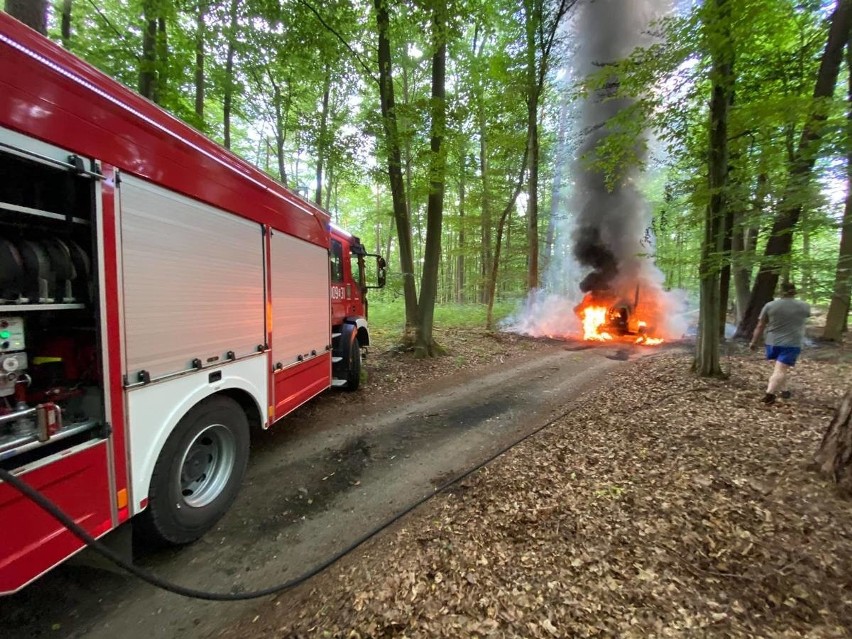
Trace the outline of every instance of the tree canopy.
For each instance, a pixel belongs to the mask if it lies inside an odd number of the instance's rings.
[[[369,248],[388,255],[393,270],[383,299],[404,298],[407,310],[404,337],[426,355],[441,351],[431,338],[431,308],[444,302],[490,304],[496,299],[521,299],[548,283],[558,255],[573,241],[563,222],[577,213],[573,196],[578,166],[601,172],[611,189],[630,171],[641,170],[641,189],[650,207],[649,256],[660,269],[663,289],[682,289],[695,304],[703,298],[702,325],[721,335],[726,322],[739,322],[739,335],[747,336],[779,279],[796,281],[806,300],[833,310],[825,337],[837,340],[848,321],[850,280],[850,206],[844,207],[850,160],[849,0],[737,0],[645,2],[661,16],[651,27],[650,39],[618,60],[600,60],[600,71],[586,75],[575,64],[576,49],[596,38],[595,26],[577,27],[585,2],[565,0],[375,0],[280,0],[64,0],[53,3],[6,0],[6,11],[41,29],[52,39],[329,210],[335,220],[363,238]],[[584,130],[578,121],[577,104],[604,90],[608,100],[628,99],[629,105],[614,114],[593,153],[582,156]]]

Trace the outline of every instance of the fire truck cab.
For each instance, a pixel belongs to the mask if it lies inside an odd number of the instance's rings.
[[[132,518],[144,534],[163,543],[184,544],[199,538],[224,514],[237,494],[249,457],[249,429],[268,427],[328,387],[359,388],[362,348],[368,346],[366,259],[376,259],[379,287],[384,283],[384,259],[367,253],[359,239],[332,225],[328,214],[157,107],[9,17],[0,12],[0,465],[42,493],[97,538]],[[0,594],[13,593],[81,549],[81,541],[10,485],[0,482]]]
[[[367,290],[371,288],[382,288],[385,284],[386,262],[380,254],[368,254],[358,238],[332,224],[330,248],[330,295],[332,314],[332,330],[334,386],[356,391],[360,384],[361,357],[362,349],[370,345],[367,323]],[[367,271],[365,262],[367,258],[375,258],[376,274],[376,285],[367,284]]]

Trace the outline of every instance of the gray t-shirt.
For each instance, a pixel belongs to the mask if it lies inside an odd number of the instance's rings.
[[[810,316],[810,306],[805,302],[792,298],[780,298],[767,303],[761,311],[760,318],[768,321],[765,336],[765,344],[775,346],[801,347],[803,340],[806,319]]]

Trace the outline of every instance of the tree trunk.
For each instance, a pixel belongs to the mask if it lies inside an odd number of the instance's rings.
[[[735,224],[732,247],[732,259],[734,267],[733,275],[735,284],[737,323],[741,323],[750,298],[751,276],[751,265],[755,255],[758,237],[760,229],[757,221],[763,216],[765,203],[768,193],[768,175],[762,171],[758,175],[750,222],[746,223],[741,215]]]
[[[712,53],[712,93],[710,108],[708,178],[710,197],[705,216],[705,227],[699,271],[700,275],[700,300],[698,340],[693,368],[701,376],[722,376],[719,353],[720,339],[720,270],[719,258],[723,256],[726,212],[726,192],[728,169],[728,141],[727,137],[728,117],[734,86],[733,60],[734,56],[730,30],[730,7],[727,0],[714,0],[715,17],[709,27],[716,48]]]
[[[292,182],[295,189],[301,193],[300,188],[300,167],[301,145],[301,131],[297,128],[294,133],[294,145],[296,150],[295,159],[292,172],[293,178]]]
[[[157,94],[157,64],[156,57],[157,29],[156,0],[143,0],[143,13],[145,24],[142,42],[142,56],[140,64],[139,92],[143,96],[154,101]]]
[[[543,90],[555,37],[562,19],[575,4],[577,0],[559,0],[552,4],[539,0],[524,0],[526,43],[526,84],[528,168],[527,237],[528,250],[527,289],[532,290],[538,287],[539,275],[538,189],[540,153],[538,124],[540,100]],[[552,11],[545,12],[546,5],[550,7]]]
[[[479,152],[480,176],[482,192],[481,199],[481,264],[482,293],[480,301],[487,304],[492,303],[487,283],[491,273],[493,260],[491,235],[492,231],[492,208],[490,186],[490,172],[488,154],[488,135],[487,121],[485,116],[484,99],[480,87],[480,95],[478,96]]]
[[[429,357],[442,353],[433,340],[433,325],[438,279],[438,273],[441,260],[441,241],[446,165],[446,156],[442,149],[446,126],[446,25],[447,11],[446,0],[437,0],[432,13],[432,36],[435,49],[432,61],[430,187],[428,199],[426,237],[423,269],[418,306],[419,316],[415,346],[415,357]]]
[[[788,172],[788,179],[764,254],[745,315],[737,330],[737,337],[748,338],[753,332],[763,306],[772,299],[779,276],[779,258],[789,255],[793,239],[793,230],[799,220],[803,204],[801,195],[809,185],[823,135],[822,129],[830,107],[827,103],[832,96],[839,72],[844,48],[848,40],[852,15],[852,0],[840,0],[831,17],[827,43],[821,61],[814,89],[814,104],[802,131],[797,150]]]
[[[386,246],[384,254],[389,262],[392,254],[393,244],[393,236],[395,235],[396,231],[395,225],[396,221],[395,216],[391,214],[390,218],[390,222],[387,237],[387,241]]]
[[[47,16],[48,4],[47,0],[5,0],[5,12],[45,36],[47,35]]]
[[[720,340],[724,341],[730,300],[730,295],[733,265],[733,255],[735,212],[729,195],[724,200],[724,209],[722,249],[719,257],[721,261],[719,307],[720,317],[719,330]],[[738,181],[740,174],[734,172],[741,154],[738,148],[729,152],[729,156],[725,189],[729,193],[736,193],[738,189]],[[733,89],[729,98],[728,113],[735,106],[735,94]],[[730,72],[733,73],[733,66]]]
[[[529,146],[525,144],[525,149],[520,170],[514,191],[509,201],[503,210],[499,219],[495,241],[494,256],[487,284],[487,305],[486,330],[493,330],[494,326],[493,317],[493,307],[496,291],[496,285],[498,278],[499,260],[500,256],[502,239],[506,223],[510,213],[515,204],[524,184],[524,177],[526,172]]]
[[[159,15],[157,16],[156,67],[157,80],[154,86],[153,100],[158,104],[163,104],[164,92],[168,84],[168,59],[168,46],[166,20],[163,12],[162,0],[158,6]]]
[[[801,275],[802,277],[799,296],[804,300],[814,303],[813,280],[811,258],[811,236],[809,215],[810,211],[808,206],[804,206],[801,213],[800,226],[802,237],[802,258],[800,264]]]
[[[852,493],[852,388],[844,395],[827,429],[814,459],[819,471],[831,477],[841,490],[847,494]]]
[[[72,34],[72,30],[71,26],[72,20],[72,0],[63,0],[61,15],[61,34],[62,46],[67,49],[69,48]]]
[[[538,260],[539,256],[538,235],[538,190],[539,168],[538,109],[540,90],[538,79],[538,67],[536,59],[536,34],[541,24],[542,17],[541,4],[538,0],[524,0],[526,40],[526,85],[528,165],[528,195],[526,216],[527,228],[527,250],[528,254],[526,287],[529,292],[538,287]]]
[[[731,240],[732,266],[732,277],[733,281],[736,312],[736,322],[740,323],[748,302],[750,291],[750,272],[746,265],[748,259],[745,249],[745,236],[746,232],[743,226],[743,215],[740,211],[734,215]]]
[[[273,79],[270,71],[270,82],[273,88],[273,104],[275,119],[275,132],[277,164],[279,179],[286,187],[288,182],[284,155],[284,149],[286,138],[286,128],[285,124],[283,98],[279,84]],[[287,101],[289,107],[289,96]]]
[[[328,132],[327,134],[329,114],[329,100],[331,85],[331,68],[326,64],[323,92],[322,108],[319,133],[317,146],[316,169],[315,198],[315,202],[321,206],[323,201],[323,168],[327,161],[328,146],[327,141]]]
[[[204,69],[205,59],[205,50],[204,46],[206,29],[205,18],[207,8],[206,4],[206,0],[199,0],[197,9],[196,20],[195,47],[195,113],[198,119],[198,124],[200,128],[204,129],[205,70]]]
[[[732,235],[733,231],[734,217],[733,212],[730,206],[726,204],[722,228],[723,237],[720,257],[722,261],[720,275],[719,312],[719,333],[720,339],[724,341],[726,328],[730,295],[731,276],[732,270],[731,259],[733,240]]]
[[[465,257],[466,247],[465,226],[466,222],[465,218],[466,188],[466,165],[467,149],[465,144],[462,144],[462,149],[460,155],[459,192],[459,203],[458,210],[459,214],[458,253],[456,260],[456,270],[454,286],[455,288],[455,301],[460,304],[465,302],[464,290],[465,284]]]
[[[477,130],[479,143],[478,155],[479,165],[479,177],[481,185],[480,216],[479,277],[475,298],[481,303],[488,304],[488,283],[491,271],[492,251],[491,235],[492,231],[492,212],[488,150],[488,125],[485,109],[485,92],[482,69],[483,65],[483,53],[486,37],[480,38],[482,27],[478,20],[475,25],[471,50],[472,65],[471,74],[473,78]]]
[[[840,246],[833,293],[830,304],[822,337],[824,340],[838,342],[842,341],[842,334],[846,330],[850,308],[850,299],[852,295],[852,194],[848,194],[845,207],[842,225]]]
[[[410,133],[409,128],[410,124],[403,115],[401,124],[404,132],[402,136],[403,142],[401,149],[403,160],[405,187],[405,191],[408,195],[406,202],[407,214],[412,226],[413,239],[412,252],[412,257],[415,270],[413,274],[415,280],[423,274],[418,270],[422,264],[423,236],[422,220],[419,211],[419,207],[415,207],[413,200],[413,164],[412,141],[413,137]],[[402,96],[402,103],[404,107],[410,106],[408,65],[402,65],[402,76],[401,80]]]
[[[239,0],[231,0],[229,12],[229,25],[227,37],[228,38],[226,55],[225,78],[225,82],[223,102],[223,144],[227,149],[231,149],[231,118],[233,106],[234,80],[234,61]]]
[[[847,158],[847,193],[842,221],[839,252],[832,296],[822,337],[826,340],[840,342],[847,322],[850,309],[850,293],[852,293],[852,42],[849,42],[846,51],[846,62],[849,73],[847,96]]]
[[[327,160],[325,193],[326,192],[324,207],[327,211],[335,211],[335,217],[339,216],[338,205],[337,191],[339,184],[336,174],[334,164]],[[334,195],[334,204],[332,204],[332,195]]]
[[[402,162],[394,97],[392,62],[389,35],[389,17],[386,0],[374,0],[376,15],[378,40],[379,90],[385,137],[385,143],[388,165],[388,172],[399,244],[400,262],[403,279],[406,321],[404,341],[409,342],[411,333],[417,325],[419,316],[414,274],[411,225],[402,173]]]

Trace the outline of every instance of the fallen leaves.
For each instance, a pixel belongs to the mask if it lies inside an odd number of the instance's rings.
[[[570,414],[463,482],[463,488],[437,497],[398,527],[326,572],[313,591],[283,595],[292,604],[262,609],[258,623],[236,627],[225,636],[328,637],[631,637],[700,635],[841,637],[852,627],[852,534],[852,503],[839,498],[831,485],[807,468],[836,402],[852,373],[848,362],[805,360],[795,369],[798,387],[795,400],[762,411],[759,403],[768,369],[765,363],[747,355],[730,357],[731,379],[705,381],[690,376],[688,354],[665,352],[624,366],[602,387],[587,395]]]

